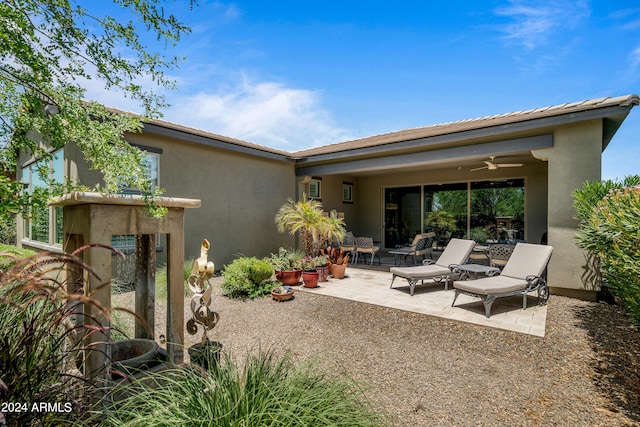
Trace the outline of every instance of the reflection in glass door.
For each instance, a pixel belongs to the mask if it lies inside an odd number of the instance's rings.
[[[413,187],[385,188],[385,217],[384,228],[385,234],[384,246],[390,248],[411,242],[416,234],[420,233],[422,228],[421,219],[421,186],[415,186]]]
[[[411,242],[414,236],[421,232],[436,232],[436,246],[444,247],[451,238],[469,238],[480,243],[508,242],[523,241],[525,237],[525,179],[518,178],[435,185],[389,188],[385,188],[385,215],[384,220],[385,236],[384,247],[390,248]]]
[[[451,238],[464,238],[467,230],[468,198],[467,183],[455,183],[457,184],[428,185],[424,187],[424,230],[427,232],[436,232],[435,242],[438,247],[445,247]]]

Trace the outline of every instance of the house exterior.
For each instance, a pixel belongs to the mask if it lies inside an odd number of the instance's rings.
[[[617,96],[410,129],[291,153],[159,120],[146,123],[142,133],[128,135],[126,140],[148,152],[154,177],[167,196],[201,199],[202,208],[187,210],[185,218],[185,256],[197,256],[201,240],[206,237],[212,244],[210,255],[218,269],[240,255],[261,257],[276,251],[279,246],[294,247],[294,237],[277,232],[274,222],[275,213],[287,198],[298,198],[305,194],[320,199],[325,209],[343,212],[348,229],[356,235],[370,236],[388,249],[427,228],[430,213],[438,210],[442,200],[454,195],[463,205],[457,217],[457,232],[467,236],[487,224],[474,216],[471,201],[478,190],[514,188],[524,199],[521,215],[496,218],[493,225],[514,233],[509,237],[534,243],[545,241],[555,248],[548,270],[548,282],[553,293],[593,300],[598,285],[586,271],[587,257],[574,243],[577,227],[571,194],[588,180],[599,180],[601,176],[601,155],[633,107],[640,103],[638,95]],[[52,207],[47,232],[34,232],[34,225],[18,219],[18,241],[22,246],[43,249],[60,248],[59,220]],[[72,178],[90,186],[99,181],[99,176],[89,169],[74,144],[68,144],[56,159],[61,179]],[[25,158],[21,165],[22,180],[31,185],[29,170],[35,161]],[[494,168],[495,163],[512,166]]]

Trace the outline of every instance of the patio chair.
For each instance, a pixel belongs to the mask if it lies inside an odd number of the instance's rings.
[[[448,290],[449,279],[458,274],[455,269],[459,265],[464,264],[467,260],[476,243],[472,240],[468,240],[452,238],[437,261],[430,260],[424,260],[422,266],[408,267],[394,267],[389,270],[393,275],[390,288],[392,288],[396,277],[402,277],[407,279],[410,287],[410,295],[414,294],[415,286],[419,280],[424,284],[424,280],[431,279],[438,281],[445,278],[445,290]]]
[[[412,256],[415,264],[417,264],[417,257],[421,256],[425,261],[427,253],[432,259],[433,243],[435,236],[435,232],[431,232],[427,233],[420,233],[415,236],[411,244],[403,245],[396,245],[395,249],[388,253],[396,255],[396,262],[398,255],[402,257],[405,262],[407,257]]]
[[[364,254],[366,262],[366,254],[371,254],[371,265],[373,265],[373,260],[380,248],[373,244],[373,238],[369,237],[357,237],[355,241],[355,255],[356,253],[355,261],[357,264],[360,253]],[[379,261],[380,259],[378,254]]]
[[[500,268],[504,267],[508,261],[515,248],[515,244],[491,244],[488,249],[488,255],[490,262],[490,266]]]
[[[347,252],[348,252],[352,255],[352,259],[356,248],[355,242],[355,238],[353,234],[353,232],[349,231],[345,233],[345,235],[344,239],[340,247],[341,249]]]
[[[489,318],[492,305],[496,298],[523,294],[523,311],[527,307],[527,293],[537,291],[539,304],[546,304],[549,294],[547,285],[543,274],[547,266],[553,250],[552,246],[521,243],[518,243],[500,275],[475,280],[454,282],[455,294],[452,306],[454,305],[458,296],[462,294],[480,298],[485,306],[485,316]]]

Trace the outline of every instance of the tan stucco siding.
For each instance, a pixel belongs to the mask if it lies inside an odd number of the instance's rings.
[[[595,298],[596,283],[588,283],[583,279],[585,270],[586,254],[576,246],[576,237],[578,222],[575,218],[575,209],[573,204],[572,193],[583,186],[584,182],[588,180],[592,181],[601,179],[602,120],[594,120],[558,128],[554,133],[554,145],[552,149],[541,150],[536,155],[549,157],[548,184],[548,214],[549,244],[555,248],[548,269],[548,283],[553,292],[569,294],[573,296],[583,292],[582,298]]]
[[[294,167],[288,162],[267,159],[146,134],[129,136],[130,142],[162,149],[159,168],[160,186],[166,190],[165,196],[201,199],[201,208],[187,211],[185,217],[185,257],[190,258],[199,256],[200,244],[205,237],[212,245],[209,255],[219,269],[240,255],[262,257],[277,250],[278,246],[293,247],[293,238],[285,234],[278,233],[273,219],[278,209],[288,197],[293,197],[295,190]]]

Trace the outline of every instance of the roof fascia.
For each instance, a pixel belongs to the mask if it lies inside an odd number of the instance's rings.
[[[610,106],[595,109],[570,113],[556,116],[525,120],[513,123],[503,124],[457,132],[403,141],[393,142],[380,145],[347,150],[315,155],[297,159],[297,164],[350,158],[359,156],[376,155],[386,155],[392,151],[420,148],[426,148],[434,145],[469,139],[495,137],[509,133],[534,130],[540,128],[554,127],[584,121],[628,114],[632,106]]]
[[[295,163],[295,158],[282,154],[271,152],[237,144],[231,142],[203,136],[147,122],[144,125],[144,132],[177,139],[181,141],[185,141],[207,146],[240,153],[256,156],[279,161],[284,161],[290,163]]]
[[[422,165],[426,166],[456,159],[464,160],[481,159],[491,155],[504,155],[517,154],[535,149],[553,147],[553,134],[545,134],[536,136],[506,140],[494,142],[464,146],[406,154],[373,158],[297,168],[295,176],[343,174],[381,170]]]

